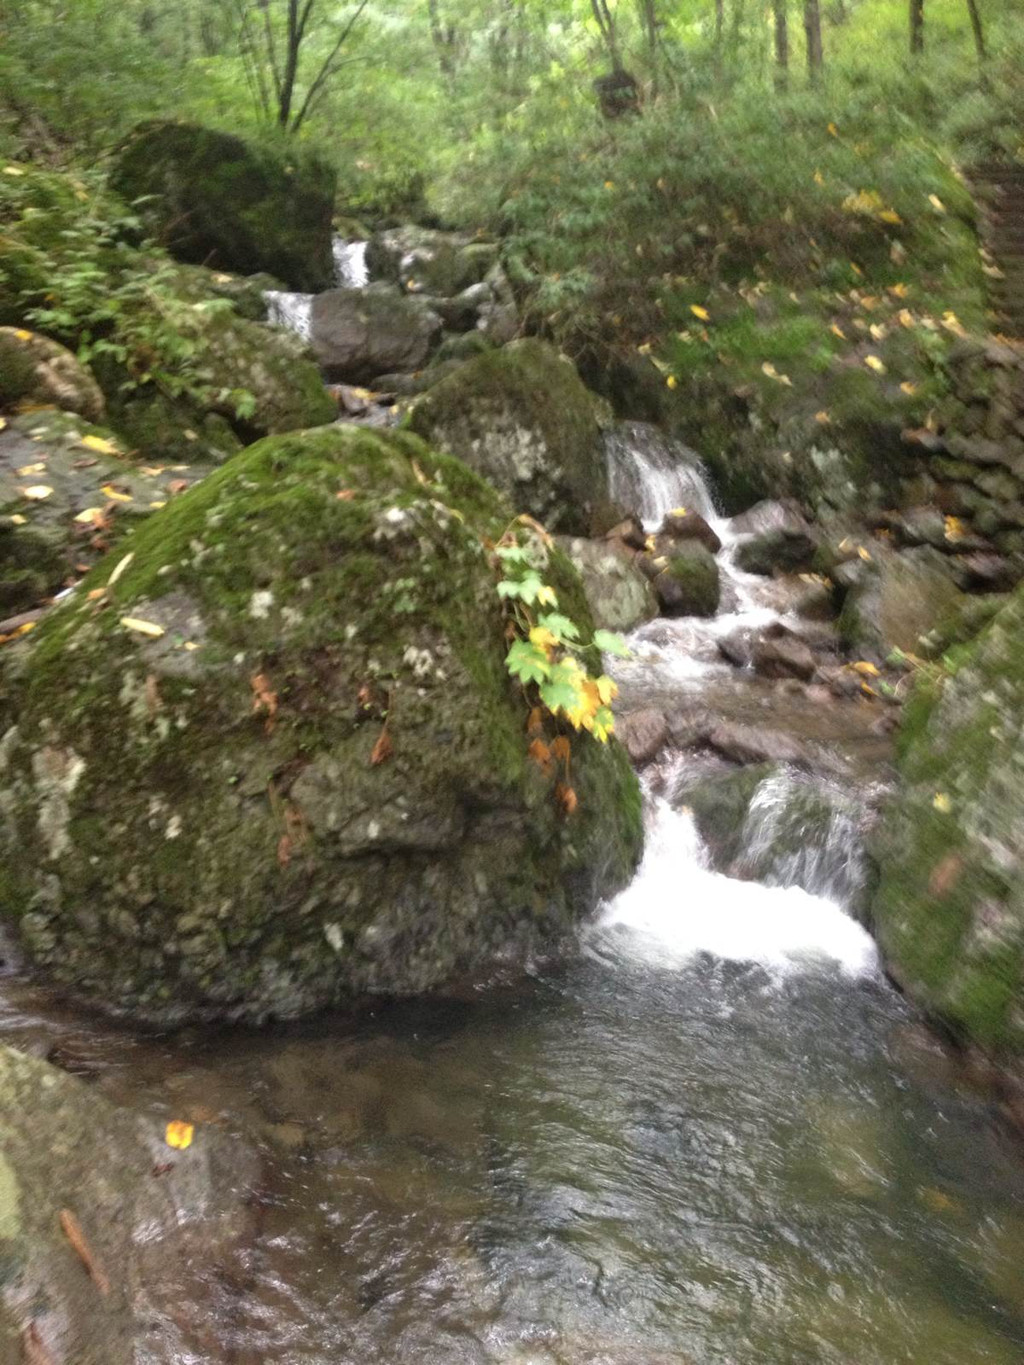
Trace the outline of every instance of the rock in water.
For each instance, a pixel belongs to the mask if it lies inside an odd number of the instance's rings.
[[[45,406],[53,405],[66,411],[77,413],[90,422],[100,422],[105,412],[103,395],[91,373],[72,352],[51,339],[21,328],[0,327],[0,408],[10,407],[24,400]]]
[[[591,540],[560,536],[559,543],[580,574],[591,611],[598,627],[615,631],[629,631],[657,615],[657,603],[650,582],[640,571],[628,553],[607,540]]]
[[[155,120],[140,125],[129,137],[118,154],[111,178],[112,189],[129,201],[147,199],[141,210],[172,254],[182,260],[245,274],[268,272],[298,292],[317,292],[333,284],[332,224],[336,173],[305,155],[280,152],[246,143],[241,138],[194,124]]]
[[[1024,1048],[1024,678],[1024,592],[1018,591],[945,683],[919,687],[906,712],[900,746],[903,787],[890,804],[879,827],[875,850],[882,872],[873,910],[881,942],[892,972],[915,1000],[969,1041],[1019,1061]]]
[[[572,740],[572,777],[579,808],[566,820],[550,789],[554,780],[527,756],[525,698],[507,679],[503,614],[482,539],[508,524],[511,512],[492,488],[457,460],[436,454],[414,436],[332,427],[266,439],[245,451],[138,528],[128,560],[116,550],[39,629],[9,704],[18,722],[0,741],[0,918],[12,925],[28,957],[53,978],[104,1004],[155,1018],[295,1016],[363,991],[415,992],[442,987],[458,975],[551,944],[599,899],[625,884],[638,858],[641,836],[638,788],[624,752],[583,735]],[[577,574],[557,550],[546,570],[565,610],[587,634],[591,621]],[[90,595],[107,582],[106,606]]]
[[[404,296],[395,286],[375,283],[364,290],[336,289],[320,294],[313,300],[311,320],[311,339],[314,352],[329,379],[359,384],[368,383],[385,374],[417,372],[426,364],[441,338],[441,319],[420,300]]]
[[[198,1271],[196,1256],[209,1265],[244,1228],[244,1187],[256,1185],[256,1170],[234,1143],[212,1127],[196,1128],[189,1148],[177,1151],[166,1145],[157,1124],[115,1107],[87,1086],[46,1063],[0,1046],[0,1265],[0,1361],[70,1361],[78,1365],[131,1365],[141,1359],[174,1359],[180,1342],[165,1316],[163,1291],[172,1296],[177,1266]],[[23,1343],[24,1351],[5,1355],[5,1328]]]
[[[592,510],[609,499],[607,473],[594,402],[571,363],[546,343],[529,338],[471,360],[418,400],[409,422],[415,432],[468,463],[509,496],[515,511],[530,513],[550,529],[573,535],[588,535]]]
[[[718,564],[712,555],[701,543],[694,541],[679,541],[671,555],[661,557],[653,561],[653,567],[659,570],[653,581],[654,589],[664,613],[669,616],[694,616],[710,618],[717,613],[720,600],[720,576]]]

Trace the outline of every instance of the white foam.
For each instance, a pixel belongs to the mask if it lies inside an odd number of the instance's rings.
[[[366,258],[368,241],[346,241],[338,237],[334,237],[332,246],[336,280],[339,286],[347,288],[364,288],[370,279]]]
[[[647,841],[643,862],[632,884],[608,906],[597,927],[604,937],[613,930],[619,951],[633,958],[669,969],[681,967],[703,953],[726,960],[756,963],[779,975],[818,970],[823,964],[836,963],[845,974],[855,978],[874,976],[878,971],[876,948],[868,932],[833,902],[794,887],[782,888],[735,880],[709,870],[692,816],[687,811],[675,811],[662,799],[649,802]]]
[[[294,332],[305,340],[310,339],[311,331],[312,295],[279,291],[266,291],[264,295],[268,308],[268,321],[271,325],[281,327]]]

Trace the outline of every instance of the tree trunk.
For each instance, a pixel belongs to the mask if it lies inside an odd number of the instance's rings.
[[[600,32],[607,47],[614,71],[618,72],[623,69],[619,50],[617,30],[615,17],[609,7],[608,0],[591,0],[591,7]]]
[[[789,42],[787,0],[773,0],[775,39],[775,60],[776,64],[775,79],[776,88],[781,91],[788,88],[789,58]]]
[[[804,0],[804,21],[806,40],[808,71],[812,82],[817,82],[820,78],[824,63],[820,8],[819,0]]]
[[[912,55],[923,53],[925,44],[924,33],[924,0],[909,0],[910,40],[910,49]]]
[[[966,0],[979,62],[984,63],[987,57],[987,52],[982,21],[976,0]]]

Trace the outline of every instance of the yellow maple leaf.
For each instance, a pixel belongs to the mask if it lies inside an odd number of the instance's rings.
[[[701,320],[706,322],[710,320],[710,314],[708,310],[699,305],[693,304],[690,307],[690,311]]]
[[[666,378],[666,386],[672,390],[676,389],[678,385],[678,381],[675,375],[669,374]]]
[[[119,455],[123,453],[119,447],[111,440],[93,435],[87,435],[80,438],[79,445],[98,453],[110,455]]]
[[[872,324],[869,329],[870,334],[873,339],[880,342],[888,335],[888,328],[883,324]]]
[[[174,1120],[167,1124],[165,1132],[165,1140],[167,1145],[177,1150],[184,1150],[191,1146],[194,1136],[194,1124],[179,1120]]]
[[[899,214],[893,209],[887,208],[879,212],[877,216],[879,220],[889,224],[896,225],[902,224],[902,220]]]
[[[903,309],[896,315],[900,325],[906,329],[912,329],[915,325],[915,320],[913,315],[908,309]]]
[[[851,664],[851,668],[863,676],[876,677],[880,676],[880,671],[877,666],[869,661],[858,661]]]
[[[538,590],[537,595],[537,599],[540,604],[555,606],[557,605],[557,596],[554,590],[548,585],[542,585]]]
[[[934,795],[932,804],[935,809],[944,814],[949,814],[952,809],[952,803],[951,798],[945,793],[939,792]]]
[[[963,522],[958,518],[949,514],[944,521],[946,538],[951,541],[957,541],[963,538],[965,534],[965,528]]]
[[[619,690],[617,684],[609,677],[603,675],[597,679],[596,684],[597,689],[600,700],[605,705],[609,705],[618,695]]]
[[[837,126],[834,122],[830,122],[827,126],[827,130],[832,137],[839,137],[839,131]]]
[[[536,626],[529,631],[529,641],[547,653],[559,645],[558,637],[546,627]]]
[[[872,354],[865,357],[865,364],[874,371],[879,374],[883,374],[887,371],[884,362],[877,356]]]
[[[820,170],[816,170],[813,177],[816,184],[820,186],[824,185],[825,179],[821,171]]]

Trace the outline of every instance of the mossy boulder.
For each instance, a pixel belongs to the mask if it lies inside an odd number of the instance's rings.
[[[298,291],[315,292],[333,284],[332,227],[336,176],[330,168],[296,151],[254,145],[236,136],[190,123],[157,121],[141,124],[120,148],[110,180],[114,191],[129,202],[145,200],[141,210],[172,254],[181,260],[247,275],[266,272]]]
[[[675,542],[672,554],[654,559],[653,566],[657,571],[653,581],[654,590],[663,613],[670,616],[693,616],[709,618],[717,614],[721,592],[719,567],[713,555],[698,541]]]
[[[906,714],[900,743],[902,788],[888,806],[875,845],[882,878],[873,908],[878,934],[891,971],[917,1002],[965,1038],[995,1052],[1019,1056],[1024,1050],[1024,634],[1024,592],[1019,591],[966,653],[953,677],[919,686]]]
[[[579,808],[566,819],[546,775],[527,757],[526,704],[505,671],[504,621],[483,540],[509,521],[509,508],[479,476],[413,437],[336,427],[261,440],[137,530],[129,562],[117,551],[37,631],[13,701],[18,723],[0,740],[0,914],[38,968],[92,1000],[152,1018],[295,1016],[365,991],[410,993],[442,988],[460,975],[554,943],[597,901],[626,883],[640,851],[639,789],[621,748],[573,738],[573,781]],[[578,576],[555,551],[546,571],[568,613],[588,632],[591,624]]]
[[[838,623],[839,632],[845,644],[862,655],[872,654],[883,660],[895,647],[912,654],[918,652],[922,637],[958,611],[965,597],[956,585],[946,557],[929,545],[895,553],[877,544],[870,552],[871,558],[856,565],[855,580],[846,595]]]
[[[543,341],[526,339],[474,358],[419,399],[408,420],[412,430],[475,468],[509,496],[515,511],[529,513],[553,530],[576,535],[588,535],[593,508],[608,501],[608,477],[594,402],[571,363]]]
[[[85,420],[95,422],[102,419],[104,412],[103,396],[93,376],[72,352],[55,341],[23,328],[0,327],[0,408],[10,408],[22,402],[54,406],[81,414]]]

